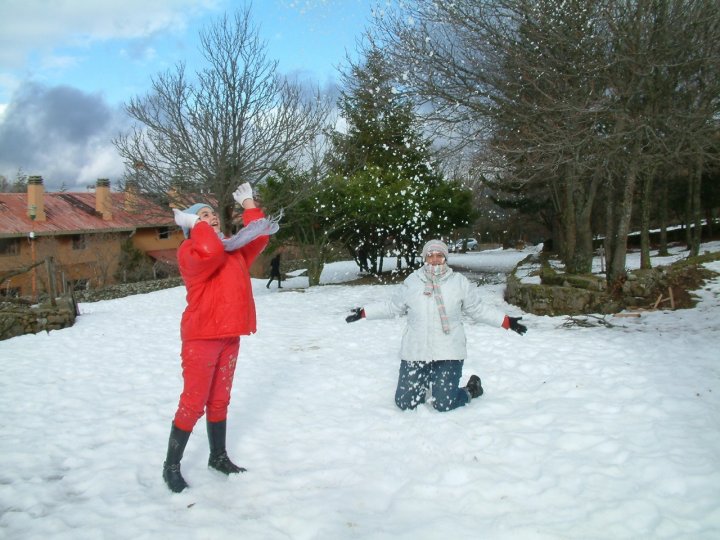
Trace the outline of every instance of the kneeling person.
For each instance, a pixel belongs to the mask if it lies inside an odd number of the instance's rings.
[[[356,309],[345,319],[348,323],[364,318],[369,320],[391,318],[401,315],[407,316],[407,324],[401,343],[401,362],[395,400],[400,409],[413,409],[424,402],[427,389],[432,387],[432,404],[437,411],[448,411],[464,405],[483,394],[481,379],[473,374],[463,388],[459,386],[464,360],[467,356],[466,341],[462,319],[464,314],[476,321],[513,330],[522,335],[528,329],[518,322],[521,318],[510,317],[484,304],[476,287],[464,276],[455,272],[447,265],[448,246],[440,240],[430,240],[422,249],[424,265],[407,277],[390,300]]]

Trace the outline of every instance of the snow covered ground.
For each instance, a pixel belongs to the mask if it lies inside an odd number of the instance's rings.
[[[334,284],[307,289],[305,277],[290,278],[282,292],[254,281],[260,331],[242,341],[228,424],[230,457],[250,471],[230,479],[207,469],[207,443],[204,422],[199,423],[184,455],[183,472],[192,488],[172,495],[160,478],[168,434],[181,387],[179,321],[184,304],[184,288],[82,305],[74,328],[0,341],[0,539],[478,539],[720,539],[720,278],[697,292],[702,301],[694,310],[645,312],[640,318],[608,318],[614,327],[564,328],[565,318],[528,315],[503,302],[501,284],[480,287],[487,302],[520,316],[530,329],[525,336],[486,326],[467,325],[469,352],[463,380],[472,372],[481,375],[486,394],[462,409],[440,414],[426,407],[402,413],[393,403],[402,320],[343,322],[349,309],[390,295],[393,286],[353,286],[342,284],[357,274],[350,262],[328,266],[321,281]],[[528,252],[500,251],[450,255],[450,263],[477,270],[503,271],[513,267]],[[706,265],[720,273],[720,261]],[[717,242],[702,249],[720,250]]]

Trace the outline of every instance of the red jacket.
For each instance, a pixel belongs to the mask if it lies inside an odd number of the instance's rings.
[[[181,324],[181,337],[183,341],[195,339],[216,339],[253,334],[256,330],[256,315],[249,269],[254,260],[269,242],[269,236],[262,236],[232,252],[226,252],[217,234],[208,223],[200,221],[192,229],[191,238],[183,242],[178,250],[179,269],[187,290],[187,306],[183,314]],[[245,225],[264,216],[262,209],[246,209],[243,214],[243,221]]]

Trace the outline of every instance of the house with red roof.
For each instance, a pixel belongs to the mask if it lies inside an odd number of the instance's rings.
[[[52,290],[62,292],[72,288],[99,288],[123,281],[124,264],[129,250],[152,266],[155,276],[177,275],[176,250],[183,239],[182,233],[175,223],[170,208],[159,205],[140,195],[131,184],[124,192],[111,192],[109,179],[98,179],[93,192],[45,192],[41,175],[28,178],[27,193],[0,193],[0,296],[36,296]]]

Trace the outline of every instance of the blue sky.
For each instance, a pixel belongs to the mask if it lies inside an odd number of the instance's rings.
[[[18,172],[43,175],[47,189],[86,187],[102,176],[118,181],[123,169],[109,141],[127,120],[120,109],[127,100],[148,90],[151,77],[184,60],[192,72],[200,61],[197,46],[198,31],[222,15],[243,7],[246,3],[229,0],[68,0],[61,2],[42,0],[0,0],[0,173],[12,181]],[[345,63],[346,51],[354,55],[357,40],[369,23],[376,0],[255,0],[252,4],[252,17],[267,45],[268,57],[278,60],[280,73],[298,75],[323,87],[336,83],[338,78],[337,66]]]

